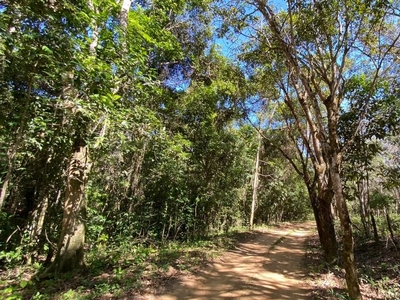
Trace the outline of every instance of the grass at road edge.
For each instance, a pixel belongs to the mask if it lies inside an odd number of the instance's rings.
[[[22,266],[0,271],[0,298],[9,300],[28,299],[37,300],[52,299],[94,299],[105,296],[112,298],[129,297],[146,292],[156,292],[158,287],[166,285],[181,274],[194,272],[225,251],[234,247],[237,241],[250,238],[255,234],[244,228],[236,228],[230,232],[195,241],[185,242],[178,242],[174,241],[166,242],[134,241],[116,245],[101,243],[97,245],[87,255],[87,267],[82,271],[65,274],[46,280],[36,280],[35,275],[40,269],[40,265]]]

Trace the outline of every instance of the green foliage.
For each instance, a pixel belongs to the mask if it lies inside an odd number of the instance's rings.
[[[21,299],[25,298],[34,299],[96,299],[110,293],[114,297],[121,297],[127,294],[132,295],[132,291],[138,291],[143,281],[158,285],[171,276],[168,272],[185,270],[194,271],[208,260],[216,256],[233,245],[233,234],[229,234],[211,237],[206,239],[188,242],[171,241],[146,244],[139,240],[129,241],[125,238],[125,243],[117,245],[112,242],[106,245],[100,244],[93,247],[87,258],[88,268],[82,273],[65,274],[59,277],[48,279],[34,280],[30,281],[21,279],[7,278],[9,286],[0,291],[0,296],[5,299]]]
[[[20,247],[17,247],[13,250],[4,250],[0,252],[0,258],[7,267],[12,267],[19,263],[21,263],[23,260],[23,247],[19,246]]]
[[[310,206],[307,191],[301,178],[296,174],[290,171],[292,167],[285,162],[278,154],[273,151],[265,151],[266,155],[262,157],[264,163],[261,169],[261,185],[258,197],[258,205],[256,213],[256,221],[263,223],[277,222],[286,221],[305,220],[310,212]]]
[[[22,299],[22,295],[19,293],[14,291],[14,288],[10,286],[2,290],[0,290],[0,296],[7,300],[18,300]]]
[[[190,268],[190,252],[181,253],[180,242],[229,231],[232,227],[248,225],[251,183],[257,139],[246,117],[253,121],[253,109],[265,114],[265,107],[260,104],[248,104],[255,98],[279,99],[281,94],[275,80],[288,71],[281,54],[271,49],[276,43],[245,44],[246,53],[241,57],[251,64],[249,75],[243,65],[225,57],[216,44],[211,1],[134,1],[128,13],[125,29],[120,19],[121,1],[105,0],[84,2],[76,1],[38,1],[24,0],[3,2],[0,15],[0,184],[9,183],[0,219],[0,261],[8,268],[25,262],[51,262],[61,230],[68,166],[75,142],[80,138],[88,146],[92,168],[84,193],[87,208],[84,220],[87,229],[88,263],[96,273],[105,268],[114,278],[112,282],[100,282],[95,293],[99,296],[110,291],[117,293],[123,289],[124,280],[129,277],[128,266],[135,265],[140,274],[129,279],[135,285],[146,263],[164,267],[182,254],[187,260],[173,264],[179,268]],[[306,189],[303,183],[277,151],[266,147],[263,154],[262,175],[256,217],[258,223],[303,219],[309,212]],[[362,164],[381,150],[375,143],[365,141],[374,136],[380,138],[395,130],[397,117],[396,88],[382,79],[371,100],[372,106],[366,118],[370,121],[363,140],[357,138],[347,161]],[[309,3],[300,3],[293,15],[296,43],[311,43],[322,35],[325,47],[329,36],[337,34],[338,30],[329,14],[339,12],[341,1],[323,2],[319,8]],[[349,80],[345,92],[349,107],[342,115],[341,139],[347,140],[357,123],[357,113],[369,96],[369,76],[354,76]],[[222,27],[221,32],[234,27],[237,32],[246,27],[246,21],[255,21],[259,17],[249,16]],[[279,117],[270,122],[277,128],[288,121],[289,110],[278,105]],[[289,144],[288,136],[278,131],[264,133],[279,144]],[[240,7],[224,11],[228,19],[247,12],[243,2]],[[22,281],[8,291],[10,298],[15,291],[32,289],[28,281]],[[62,299],[80,298],[80,294],[72,288],[57,295]],[[362,15],[368,7],[364,3],[360,8],[350,7],[348,11],[357,16]],[[262,27],[259,36],[265,43],[271,32]],[[159,248],[159,242],[174,240],[167,248]],[[33,299],[46,299],[41,291],[31,295]],[[297,150],[288,146],[285,150],[293,154]],[[288,16],[283,13],[277,16],[280,21]],[[355,154],[362,147],[363,155]]]
[[[390,195],[384,194],[378,191],[374,191],[370,197],[370,204],[371,208],[376,209],[382,209],[387,208],[391,205],[390,204],[395,202],[395,201],[394,197]]]

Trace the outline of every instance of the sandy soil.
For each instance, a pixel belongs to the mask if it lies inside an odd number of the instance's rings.
[[[222,299],[247,299],[251,300],[280,299],[291,299],[296,300],[309,299],[310,287],[306,285],[302,264],[304,253],[304,245],[306,238],[312,234],[313,223],[289,224],[262,231],[252,240],[238,244],[236,248],[227,252],[220,257],[214,260],[212,264],[199,271],[195,275],[181,277],[178,282],[168,289],[163,295],[145,297],[150,300],[184,300],[188,299],[199,300]]]

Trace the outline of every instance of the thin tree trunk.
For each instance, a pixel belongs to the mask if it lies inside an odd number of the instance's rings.
[[[387,224],[391,239],[392,239],[394,245],[395,245],[397,251],[397,243],[395,239],[394,234],[392,227],[392,223],[389,215],[388,210],[386,207],[384,210],[386,218]]]
[[[128,25],[128,16],[129,12],[132,2],[132,0],[122,0],[122,4],[120,14],[120,24],[124,31],[127,29]]]
[[[371,211],[370,214],[372,226],[373,227],[374,237],[375,242],[378,242],[379,241],[379,237],[377,228],[375,218],[373,214],[373,211]]]
[[[1,211],[4,205],[5,199],[8,191],[8,187],[11,180],[12,174],[14,170],[14,168],[13,159],[9,159],[9,162],[7,172],[3,182],[2,185],[0,193],[0,211]]]
[[[37,236],[41,235],[43,228],[44,222],[48,207],[49,200],[47,196],[42,200],[39,210],[40,208],[39,214],[37,220],[36,227],[34,233]]]
[[[340,173],[341,171],[342,155],[340,151],[338,132],[337,127],[339,115],[339,99],[333,95],[329,95],[324,103],[326,107],[328,116],[328,128],[329,136],[328,143],[324,145],[329,167],[330,184],[333,190],[338,209],[338,213],[343,233],[343,260],[345,272],[345,276],[349,295],[352,300],[361,300],[362,296],[360,290],[358,276],[355,264],[354,253],[354,243],[351,222],[346,202],[344,198],[342,182]]]
[[[124,54],[127,50],[127,45],[126,34],[128,27],[128,17],[130,8],[132,4],[132,0],[122,0],[122,3],[120,13],[120,25],[122,29],[124,35],[121,41],[122,45],[121,49]]]
[[[342,229],[343,231],[343,258],[344,266],[346,274],[345,276],[349,295],[351,299],[358,300],[363,298],[360,291],[358,277],[355,265],[354,254],[354,244],[351,223],[347,207],[347,205],[343,196],[342,186],[339,172],[338,167],[335,162],[332,167],[333,168],[332,173],[333,188],[334,188],[336,200],[338,205],[338,211]],[[335,161],[335,158],[332,160]]]
[[[258,189],[259,185],[259,166],[260,158],[261,146],[262,138],[260,133],[258,133],[258,144],[256,157],[255,168],[254,176],[253,181],[253,187],[252,202],[250,218],[250,228],[252,231],[253,227],[254,217],[257,200]]]
[[[366,180],[364,179],[360,179],[362,180],[357,183],[358,200],[359,200],[361,221],[363,225],[365,235],[368,237],[370,236],[370,226],[369,222],[368,205],[368,192],[366,188]]]
[[[329,169],[331,182],[337,204],[339,217],[343,234],[343,260],[345,272],[345,276],[349,295],[352,300],[361,300],[362,296],[360,290],[358,276],[355,264],[354,255],[354,243],[350,217],[348,211],[347,205],[343,193],[342,182],[340,174],[341,166],[341,155],[339,149],[337,134],[337,127],[336,129],[338,115],[337,110],[337,100],[330,102],[331,106],[327,105],[328,115],[329,137],[330,156],[329,161]]]

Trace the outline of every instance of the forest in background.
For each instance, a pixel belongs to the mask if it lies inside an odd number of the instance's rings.
[[[400,139],[398,133],[400,121],[399,83],[400,49],[400,7],[397,0],[288,1],[282,6],[262,0],[232,1],[214,0],[119,0],[55,1],[8,0],[0,2],[0,267],[5,270],[21,266],[33,266],[42,279],[88,267],[91,255],[105,258],[118,248],[178,241],[197,241],[234,228],[306,219],[312,214],[316,221],[320,241],[326,264],[343,264],[350,299],[361,299],[358,274],[354,262],[354,233],[379,241],[385,239],[399,249],[396,240],[400,225]]]

